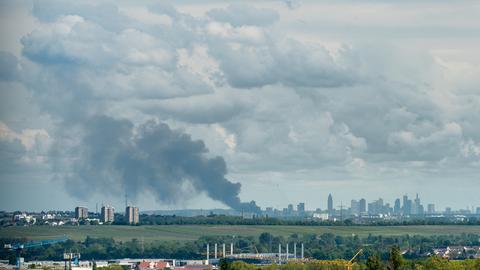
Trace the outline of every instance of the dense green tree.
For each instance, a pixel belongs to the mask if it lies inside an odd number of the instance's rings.
[[[382,263],[378,254],[377,253],[368,257],[366,264],[367,270],[383,270],[385,267],[383,263]]]
[[[232,264],[225,259],[223,257],[219,262],[219,266],[220,270],[229,270],[231,269],[230,265]]]
[[[400,250],[397,246],[393,246],[390,251],[389,264],[389,269],[392,270],[400,270],[401,268],[404,264],[404,260],[401,254]]]

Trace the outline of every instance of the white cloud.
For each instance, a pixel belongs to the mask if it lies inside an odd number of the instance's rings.
[[[47,147],[46,147],[51,139],[48,133],[45,129],[25,129],[18,133],[12,130],[4,123],[0,122],[0,138],[4,140],[10,141],[19,140],[26,149],[28,151],[37,149],[42,151],[41,152],[45,154]]]

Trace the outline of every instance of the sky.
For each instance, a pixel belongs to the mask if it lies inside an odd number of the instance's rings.
[[[406,193],[413,198],[417,192],[424,204],[435,203],[438,209],[480,206],[480,22],[480,3],[476,1],[295,1],[73,1],[0,1],[0,210],[71,210],[79,204],[94,209],[96,204],[108,204],[120,209],[124,207],[125,196],[142,210],[192,208],[244,208],[253,199],[259,207],[282,207],[304,201],[307,209],[326,208],[327,194],[332,193],[335,205],[348,204],[351,199],[366,198],[368,202],[380,198],[390,202]]]

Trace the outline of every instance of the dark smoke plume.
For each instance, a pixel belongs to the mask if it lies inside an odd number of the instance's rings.
[[[153,192],[160,202],[174,203],[196,194],[185,194],[185,185],[193,187],[196,192],[204,192],[211,198],[227,205],[236,210],[250,212],[258,212],[259,208],[254,202],[248,203],[242,203],[238,196],[241,187],[240,183],[233,183],[226,179],[227,168],[223,157],[210,158],[206,156],[208,150],[202,140],[195,141],[191,139],[190,135],[171,129],[167,124],[150,121],[136,128],[129,120],[120,120],[105,116],[96,116],[88,120],[85,125],[86,132],[78,152],[74,168],[74,174],[69,178],[68,185],[72,192],[85,191],[96,189],[114,191],[116,187],[125,188],[130,197],[135,197],[146,191]]]

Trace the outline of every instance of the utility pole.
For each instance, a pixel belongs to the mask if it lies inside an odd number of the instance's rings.
[[[279,242],[278,251],[278,257],[279,265],[281,265],[281,245]]]
[[[286,262],[288,262],[289,256],[289,244],[287,241],[286,248]]]
[[[302,242],[301,247],[301,258],[303,261],[304,257],[304,245]]]
[[[209,243],[207,243],[207,253],[206,251],[207,255],[207,260],[206,261],[208,266],[209,264]]]
[[[296,250],[297,246],[297,244],[295,241],[294,246],[294,258],[296,261],[297,257],[297,248]]]

